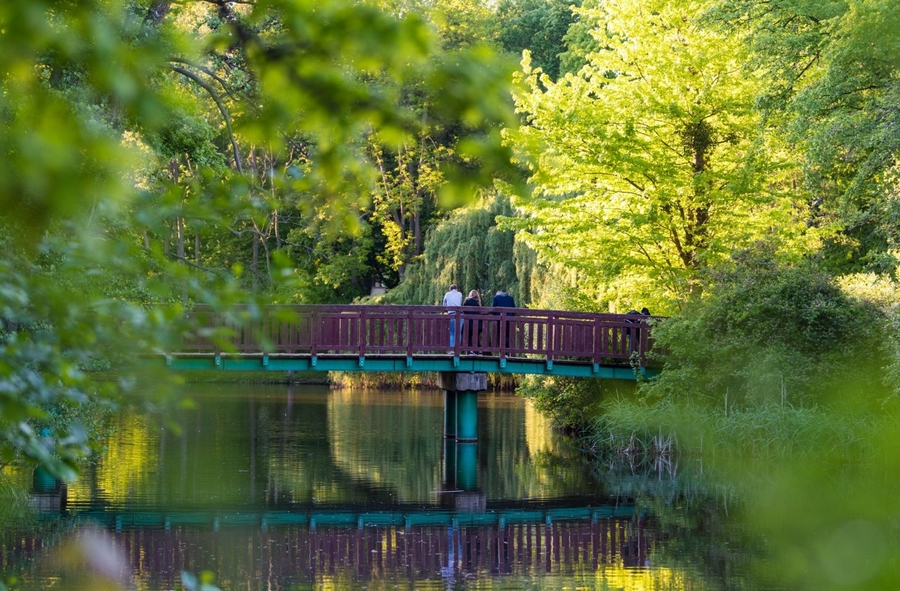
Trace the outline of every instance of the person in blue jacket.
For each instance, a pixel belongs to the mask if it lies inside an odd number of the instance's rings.
[[[514,298],[505,291],[503,290],[498,290],[494,296],[492,300],[492,307],[515,307]]]
[[[492,307],[516,307],[515,304],[514,298],[504,290],[502,289],[497,291],[492,300]],[[510,338],[510,324],[507,322],[505,326],[503,346],[507,349],[509,346]],[[507,317],[513,315],[508,313]]]

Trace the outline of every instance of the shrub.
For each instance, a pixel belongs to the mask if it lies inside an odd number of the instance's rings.
[[[621,390],[629,391],[634,389],[634,384],[629,382],[610,382],[609,380],[561,377],[529,376],[523,379],[516,392],[530,399],[538,411],[550,418],[555,427],[571,433],[583,433],[592,423],[601,411],[602,405],[606,395]]]
[[[729,264],[710,273],[709,287],[703,298],[687,305],[680,314],[654,327],[656,348],[665,368],[658,381],[645,385],[645,391],[660,396],[682,396],[689,393],[709,396],[719,401],[728,396],[733,404],[751,403],[820,400],[823,395],[849,385],[874,385],[877,371],[884,363],[877,346],[881,339],[878,333],[879,313],[875,308],[847,297],[829,276],[810,261],[791,265],[779,264],[768,252],[740,252]]]

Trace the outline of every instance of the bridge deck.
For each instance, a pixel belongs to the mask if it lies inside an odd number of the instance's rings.
[[[194,311],[195,331],[184,338],[178,350],[165,357],[167,365],[174,369],[266,370],[279,371],[458,371],[585,376],[635,379],[634,366],[643,370],[650,345],[649,317],[515,308],[448,308],[435,306],[274,306],[253,312],[248,308],[226,315],[202,307]]]

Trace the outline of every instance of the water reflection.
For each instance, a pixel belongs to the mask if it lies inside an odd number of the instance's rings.
[[[562,442],[519,397],[488,395],[479,397],[479,440],[472,445],[443,440],[443,400],[441,392],[371,392],[268,388],[242,390],[208,387],[196,390],[197,408],[183,413],[180,433],[149,417],[130,413],[119,417],[105,456],[66,491],[66,504],[47,508],[75,528],[75,537],[98,534],[82,527],[94,522],[103,538],[121,551],[137,588],[174,588],[181,571],[213,571],[222,589],[287,589],[307,586],[453,588],[641,587],[640,580],[668,578],[666,569],[647,569],[654,546],[653,535],[631,505],[604,492],[572,449]],[[66,564],[57,552],[42,552],[45,558],[25,580],[36,588],[66,571]],[[47,546],[46,536],[35,535],[32,547]]]
[[[506,395],[487,395],[480,398],[479,440],[475,446],[457,446],[449,458],[442,434],[443,402],[441,392],[381,392],[333,391],[323,388],[285,389],[261,388],[240,392],[205,388],[195,392],[199,407],[180,416],[183,429],[180,434],[136,413],[120,416],[104,457],[70,488],[69,499],[74,504],[215,506],[365,503],[370,505],[416,503],[434,504],[448,487],[482,491],[489,499],[551,499],[562,496],[598,494],[597,486],[575,454],[546,428],[539,416],[520,399]],[[462,474],[453,473],[458,466],[466,467]],[[448,462],[455,469],[445,474]],[[477,474],[470,472],[474,461]]]
[[[520,524],[497,527],[415,527],[317,528],[282,526],[263,528],[228,528],[216,531],[191,527],[163,528],[133,528],[119,532],[89,528],[75,534],[73,546],[86,543],[93,548],[105,547],[116,557],[114,579],[128,578],[140,588],[157,589],[173,588],[183,570],[198,572],[209,567],[216,571],[218,584],[224,589],[289,589],[313,585],[340,588],[384,588],[411,583],[416,589],[443,588],[542,588],[573,585],[594,588],[640,588],[635,582],[649,578],[658,580],[671,574],[659,570],[651,578],[643,567],[651,547],[642,520],[605,519],[582,523]],[[59,552],[38,563],[35,574],[37,580],[82,580],[83,574],[66,574],[72,552]]]

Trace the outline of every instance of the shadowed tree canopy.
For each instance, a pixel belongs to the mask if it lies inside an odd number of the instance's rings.
[[[447,60],[432,28],[413,11],[399,18],[369,3],[338,1],[262,0],[253,3],[90,0],[78,2],[39,0],[0,4],[0,206],[0,360],[0,455],[5,462],[24,455],[67,477],[88,450],[85,428],[52,420],[48,408],[75,408],[91,401],[122,401],[133,382],[124,378],[106,388],[89,381],[85,370],[133,362],[139,354],[168,347],[180,334],[184,309],[196,301],[223,307],[250,299],[246,293],[265,277],[283,277],[286,222],[321,211],[322,231],[356,232],[360,208],[371,196],[379,168],[367,156],[365,137],[372,132],[401,143],[417,136],[423,127],[418,113],[398,97],[408,80],[441,90],[429,104],[431,120],[456,128],[453,147],[462,158],[444,163],[441,195],[449,199],[470,195],[509,159],[500,143],[499,128],[513,122],[506,84],[508,70],[481,46],[463,50]]]
[[[497,14],[501,24],[499,38],[504,48],[520,56],[523,50],[529,50],[534,67],[539,67],[554,80],[558,77],[561,71],[561,56],[567,51],[565,40],[571,24],[576,20],[572,8],[580,3],[567,0],[502,0],[497,7]]]

